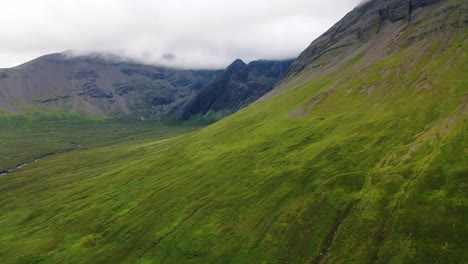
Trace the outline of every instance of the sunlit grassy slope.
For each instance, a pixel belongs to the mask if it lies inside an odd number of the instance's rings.
[[[0,263],[332,263],[464,263],[468,258],[468,202],[466,194],[468,183],[467,105],[468,101],[466,31],[449,36],[417,42],[366,68],[356,66],[369,55],[363,53],[351,60],[338,72],[314,79],[268,100],[259,102],[205,129],[182,137],[136,144],[122,144],[82,150],[51,156],[0,179]]]

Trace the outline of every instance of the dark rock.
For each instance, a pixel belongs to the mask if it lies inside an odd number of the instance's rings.
[[[167,105],[172,103],[175,101],[171,98],[157,97],[151,97],[153,98],[149,98],[148,101],[151,105]]]
[[[135,89],[135,87],[134,86],[130,84],[120,83],[114,83],[113,86],[115,88],[116,94],[120,95],[121,96],[127,94]]]
[[[182,104],[177,105],[172,109],[172,113],[183,119],[187,119],[194,115],[205,115],[209,113],[221,113],[221,116],[237,111],[253,102],[272,89],[277,82],[283,77],[293,60],[277,61],[268,61],[264,60],[254,61],[247,65],[242,60],[237,59],[230,65],[217,78],[202,89],[199,93],[192,97]]]
[[[59,97],[47,99],[45,100],[35,100],[36,102],[43,103],[55,102],[56,101],[70,98],[70,96],[59,96]]]
[[[94,79],[99,77],[98,73],[96,71],[90,70],[82,70],[80,71],[71,73],[69,78],[72,79],[80,80],[93,78]]]
[[[125,68],[121,70],[121,74],[122,73],[129,76],[136,75],[140,75],[146,77],[147,77],[153,80],[164,79],[165,77],[165,75],[163,73],[159,72],[153,72],[141,70],[126,68]]]
[[[384,23],[385,21],[389,21],[393,23],[400,20],[405,19],[409,19],[409,14],[410,12],[408,8],[409,8],[408,0],[401,0],[397,1],[388,1],[387,5],[384,5],[383,8],[379,9],[378,12],[380,25]]]
[[[111,98],[114,96],[111,94],[107,94],[98,87],[95,81],[90,81],[83,84],[83,88],[85,95],[95,98]]]
[[[433,4],[437,2],[441,1],[443,0],[410,0],[410,4],[413,10],[417,9],[418,8],[423,7],[428,5]]]

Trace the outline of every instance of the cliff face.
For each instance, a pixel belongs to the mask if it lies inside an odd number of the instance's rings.
[[[248,65],[239,59],[234,62],[214,80],[211,82],[198,93],[190,98],[180,106],[176,107],[173,111],[176,115],[183,119],[187,119],[193,115],[204,115],[208,114],[217,115],[217,118],[233,113],[255,101],[273,88],[278,81],[282,79],[293,60],[277,61],[271,61],[261,60],[250,62]]]

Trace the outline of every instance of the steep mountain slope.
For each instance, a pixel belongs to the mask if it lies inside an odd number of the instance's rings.
[[[343,19],[363,17],[349,24],[339,23],[310,46],[293,66],[284,82],[260,101],[194,134],[173,139],[129,146],[117,146],[79,151],[50,157],[0,179],[0,262],[5,263],[53,262],[102,263],[443,263],[463,263],[467,260],[468,206],[467,190],[468,160],[468,93],[467,2],[462,0],[418,1],[390,1],[374,0],[355,9]],[[405,9],[412,17],[381,14],[403,14]],[[366,39],[360,39],[360,32],[368,32]]]
[[[452,1],[430,0],[374,0],[368,1],[349,13],[324,34],[314,41],[299,57],[290,68],[280,88],[273,91],[266,98],[276,95],[289,87],[293,87],[319,76],[323,76],[342,69],[348,66],[348,62],[368,54],[358,66],[365,68],[382,60],[401,48],[408,47],[421,40],[430,40],[432,36],[439,36],[443,34],[449,34],[453,28],[463,28],[466,22],[466,11],[462,8],[458,9],[460,4]],[[433,4],[440,5],[443,2],[449,2],[454,10],[450,9],[436,10]],[[431,8],[423,8],[430,4]],[[447,14],[456,14],[451,17]],[[415,52],[423,52],[422,49]]]
[[[239,59],[230,64],[225,71],[218,76],[198,93],[193,96],[171,111],[184,120],[193,115],[204,115],[208,114],[220,117],[233,113],[255,101],[273,88],[276,83],[282,79],[293,60],[277,61],[268,61],[264,60],[252,61],[248,65]]]
[[[98,56],[87,56],[70,58],[63,54],[50,54],[11,69],[0,69],[0,109],[12,112],[28,109],[45,108],[62,110],[97,115],[127,115],[156,116],[164,113],[170,104],[194,94],[204,86],[220,72],[216,70],[180,70],[134,64],[104,59]]]

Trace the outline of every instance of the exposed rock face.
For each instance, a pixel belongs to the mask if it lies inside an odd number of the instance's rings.
[[[278,81],[283,77],[293,60],[277,61],[272,61],[260,60],[251,62],[247,65],[242,61],[237,59],[222,73],[214,80],[196,94],[180,105],[174,108],[172,112],[182,119],[187,119],[193,115],[202,115],[211,114],[220,117],[233,113],[255,101],[273,88]]]
[[[14,68],[6,69],[0,69],[0,109],[8,111],[19,111],[29,107],[36,107],[57,108],[69,111],[100,115],[130,115],[135,114],[147,116],[159,116],[169,109],[169,105],[195,94],[221,71],[215,70],[181,70],[119,62],[112,62],[93,57],[85,57],[68,58],[62,54],[49,54]]]
[[[390,38],[401,44],[423,35],[440,29],[445,26],[460,26],[460,21],[452,21],[449,14],[442,5],[448,1],[445,0],[372,0],[357,7],[325,33],[314,41],[298,58],[291,67],[286,76],[285,81],[295,75],[309,73],[308,76],[312,77],[319,73],[317,70],[323,71],[326,67],[330,68],[334,65],[338,65],[350,55],[356,56],[356,51],[363,51],[370,47],[365,45],[372,41],[374,45],[385,42],[391,42]],[[436,7],[431,21],[418,21],[419,14],[423,13],[427,5],[440,5],[440,9]],[[398,35],[406,30],[411,23],[412,33],[402,36]],[[381,46],[381,53],[387,52],[386,47]],[[311,75],[311,71],[316,71],[316,73]],[[467,24],[466,20],[462,23]],[[402,37],[406,39],[398,39]]]

